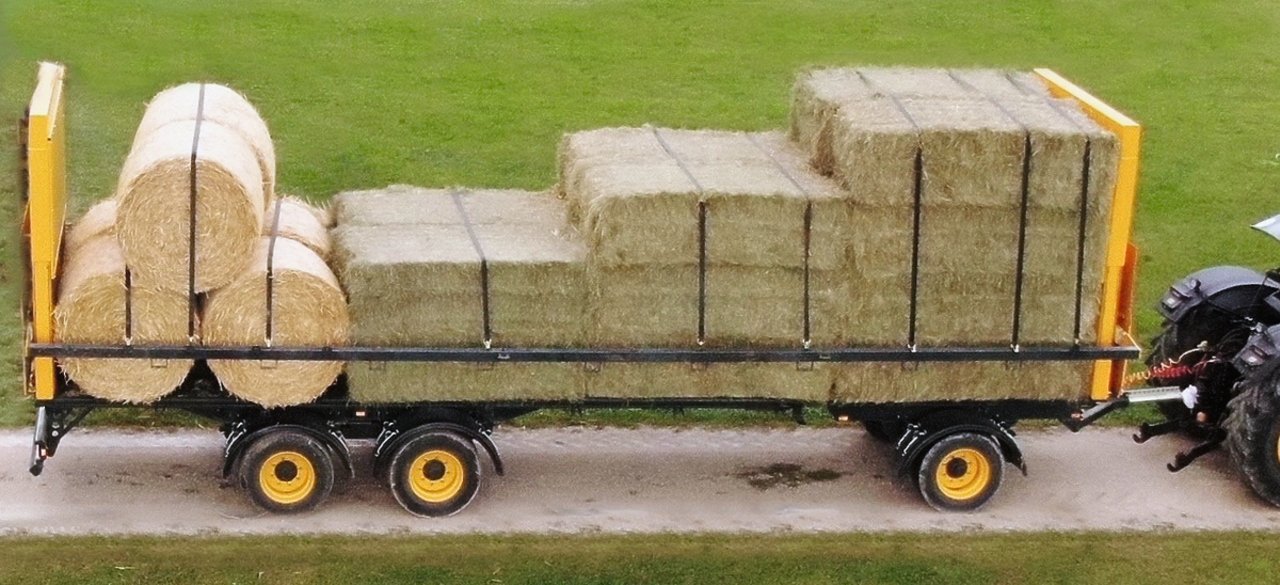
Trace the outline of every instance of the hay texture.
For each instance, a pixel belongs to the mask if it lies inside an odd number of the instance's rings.
[[[263,192],[267,198],[273,197],[276,172],[276,160],[272,139],[266,123],[251,103],[242,95],[228,87],[210,83],[188,83],[167,89],[157,94],[150,102],[135,134],[134,149],[150,140],[149,136],[162,127],[175,122],[194,122],[197,117],[197,112],[201,112],[203,120],[215,123],[236,133],[252,148],[255,159],[259,166]],[[204,90],[203,109],[199,108],[202,85]]]
[[[117,191],[118,203],[116,231],[131,271],[158,287],[185,291],[188,285],[191,169],[192,146],[197,130],[195,122],[179,120],[145,134],[125,161]],[[208,120],[199,125],[199,142],[196,166],[196,289],[199,293],[224,286],[246,269],[262,229],[265,200],[261,172],[252,149],[238,133]]]
[[[1050,98],[1044,85],[1030,75],[990,70],[960,70],[843,69],[808,72],[797,81],[791,134],[809,147],[813,162],[831,172],[847,189],[852,203],[854,281],[850,287],[853,311],[848,341],[860,345],[903,344],[908,339],[916,166],[919,156],[921,197],[917,342],[927,345],[1003,344],[1012,342],[1023,166],[1029,140],[1027,228],[1019,341],[1024,344],[1065,344],[1075,342],[1076,254],[1082,216],[1085,222],[1081,342],[1094,339],[1117,151],[1114,137],[1094,124],[1074,103]],[[1089,171],[1089,201],[1082,205],[1081,191],[1086,163]]]
[[[603,129],[569,135],[562,142],[560,156],[560,188],[570,204],[570,214],[587,236],[591,281],[592,325],[590,340],[593,345],[625,347],[697,345],[698,339],[699,283],[699,203],[706,208],[706,336],[700,341],[717,346],[799,346],[804,342],[804,264],[809,264],[811,338],[815,344],[838,345],[844,326],[848,260],[848,207],[837,184],[811,171],[802,154],[780,133],[746,133],[645,128]],[[805,213],[810,213],[808,258],[805,253]]]
[[[832,386],[833,370],[828,364],[800,365],[792,363],[733,363],[700,365],[688,364],[657,364],[607,363],[586,372],[587,395],[596,398],[625,398],[648,399],[689,397],[712,398],[771,398],[823,402],[828,400]]]
[[[916,364],[874,363],[840,364],[832,366],[837,372],[830,400],[839,403],[875,403],[1020,399],[1041,400],[1079,400],[1087,397],[1093,362],[991,362],[939,363]]]
[[[70,343],[122,345],[129,341],[136,345],[182,345],[188,342],[188,300],[185,294],[147,286],[136,280],[126,289],[124,256],[113,236],[101,234],[67,248],[54,316],[57,342]],[[76,359],[60,359],[59,366],[82,391],[99,398],[128,403],[150,403],[168,394],[181,384],[192,366],[191,360]],[[126,312],[131,316],[132,340],[126,340]]]
[[[105,234],[115,237],[115,227],[117,211],[117,200],[109,198],[99,201],[88,209],[65,233],[63,243],[64,250],[68,251],[75,250],[90,240]]]
[[[765,267],[803,267],[804,208],[813,206],[810,266],[817,269],[838,269],[844,266],[845,251],[842,231],[846,212],[839,186],[809,169],[802,154],[780,133],[749,133],[641,128],[610,128],[571,134],[563,138],[560,150],[560,187],[569,203],[571,216],[588,240],[593,265],[607,268],[647,265],[685,265],[698,263],[698,202],[705,202],[708,209],[707,244],[709,261],[716,264]],[[664,149],[658,137],[665,141],[671,152]]]
[[[350,299],[354,342],[363,345],[434,346],[481,346],[484,342],[484,299],[481,277],[481,255],[488,266],[491,342],[494,347],[581,346],[584,342],[585,313],[584,246],[574,230],[564,224],[564,204],[549,194],[515,191],[447,190],[394,187],[385,190],[345,193],[335,199],[335,266]],[[352,364],[347,374],[352,396],[366,402],[390,402],[417,400],[546,399],[574,399],[584,395],[580,364],[502,364],[492,365],[432,363],[428,364]],[[466,228],[469,220],[480,248],[473,244]]]
[[[345,298],[337,280],[321,257],[303,244],[285,237],[275,238],[271,265],[272,283],[271,309],[268,313],[267,282],[268,254],[272,238],[262,237],[256,243],[250,266],[229,284],[209,294],[204,308],[203,333],[206,345],[220,347],[257,346],[304,347],[331,347],[347,345],[350,326]],[[265,407],[276,407],[307,403],[319,397],[336,379],[343,369],[342,362],[229,360],[210,360],[209,365],[222,385],[233,395]],[[272,319],[272,336],[268,344],[267,319]]]
[[[325,210],[299,198],[286,196],[280,198],[269,204],[264,214],[262,235],[268,236],[275,232],[280,236],[288,238],[303,244],[323,259],[329,258],[331,251],[331,241],[326,223],[329,215]]]

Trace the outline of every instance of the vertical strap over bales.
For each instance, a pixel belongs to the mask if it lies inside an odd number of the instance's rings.
[[[266,265],[266,300],[265,345],[270,348],[273,344],[274,270],[274,253],[278,234],[282,203],[282,199],[277,197],[273,212],[272,226],[269,237]]]
[[[918,318],[920,267],[920,257],[923,197],[923,173],[924,169],[923,146],[920,136],[921,128],[914,118],[896,95],[885,92],[880,94],[886,97],[912,126],[916,133],[917,141],[913,162],[913,178],[912,191],[913,203],[912,226],[912,241],[909,309],[907,347],[912,351],[916,351],[918,344]],[[859,70],[858,75],[868,87],[875,88],[874,84]]]
[[[489,273],[487,259],[477,234],[466,210],[459,191],[453,190],[450,194],[472,245],[480,259],[480,275],[482,310],[483,344],[486,349],[490,348],[492,344],[492,337],[490,303],[490,292]]]
[[[1023,134],[1023,150],[1022,154],[1019,201],[1019,217],[1018,240],[1016,257],[1014,303],[1010,344],[1011,349],[1016,352],[1020,351],[1021,327],[1025,273],[1027,228],[1029,209],[1029,199],[1030,177],[1032,167],[1033,147],[1030,129],[994,97],[977,88],[955,75],[954,71],[948,69],[948,75],[967,90],[980,95],[999,110],[1003,115],[1019,127]],[[1019,92],[1026,91],[1006,76]]]
[[[699,195],[699,200],[697,204],[698,220],[698,249],[699,253],[698,312],[697,342],[700,346],[705,344],[706,334],[707,244],[707,221],[708,213],[704,188],[681,159],[674,152],[656,127],[651,128],[656,139],[668,156],[672,158],[696,189]]]
[[[787,180],[805,197],[806,201],[803,217],[803,305],[802,342],[803,346],[806,350],[811,347],[811,295],[810,272],[812,215],[812,197],[808,190],[801,185],[776,157],[759,143],[752,134],[747,134],[748,140],[770,159],[772,163]]]
[[[190,160],[189,187],[189,207],[188,278],[188,340],[191,345],[196,342],[195,321],[196,293],[195,288],[196,266],[196,235],[198,180],[198,157],[200,136],[203,123],[206,84],[201,83],[199,89]]]

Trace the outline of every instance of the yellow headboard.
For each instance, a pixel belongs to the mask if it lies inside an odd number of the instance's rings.
[[[56,276],[59,262],[67,199],[66,170],[66,126],[64,92],[65,67],[52,63],[42,63],[39,69],[38,82],[27,111],[26,151],[28,188],[24,232],[30,255],[30,296],[28,340],[41,343],[54,342],[53,314]],[[27,390],[42,400],[52,398],[56,387],[53,358],[35,358],[30,364],[30,374],[26,380]]]

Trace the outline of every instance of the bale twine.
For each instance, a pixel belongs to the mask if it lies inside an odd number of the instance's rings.
[[[304,244],[322,258],[328,260],[331,252],[331,241],[326,224],[327,212],[297,197],[286,196],[278,199],[279,209],[278,234]],[[264,213],[262,235],[270,235],[277,225],[275,204],[270,204]]]
[[[265,121],[245,97],[228,87],[216,84],[187,83],[160,92],[150,102],[135,134],[134,149],[144,142],[151,133],[164,126],[177,121],[195,121],[200,99],[200,88],[204,85],[203,120],[214,122],[239,134],[253,149],[260,169],[264,193],[269,197],[274,195],[276,161],[272,139]]]
[[[107,233],[70,247],[62,273],[58,302],[55,310],[56,336],[59,342],[121,345],[126,340],[126,301],[131,315],[132,343],[139,345],[184,344],[188,342],[188,300],[185,294],[144,286],[135,281],[128,290],[125,285],[125,262],[118,243]],[[129,403],[149,403],[166,395],[182,383],[192,365],[190,360],[76,359],[59,360],[61,368],[83,391],[98,398]]]
[[[129,155],[122,170],[118,188],[117,234],[130,269],[143,280],[163,288],[186,291],[188,284],[191,170],[193,144],[198,123],[179,120],[150,133]],[[196,170],[196,291],[203,292],[225,285],[245,269],[262,226],[264,207],[261,173],[250,148],[238,134],[207,119],[199,124]]]
[[[336,278],[322,259],[305,245],[285,237],[277,237],[272,262],[271,345],[283,347],[325,347],[346,345],[348,338],[349,322],[346,301]],[[209,364],[223,386],[233,395],[268,408],[300,404],[315,400],[331,385],[344,368],[342,362],[290,361],[210,360]],[[271,237],[262,237],[257,241],[250,266],[228,285],[209,294],[204,310],[204,340],[210,346],[267,346],[268,305],[267,300],[267,259]]]
[[[117,212],[117,201],[111,198],[102,200],[95,204],[80,217],[66,233],[64,237],[64,250],[70,253],[95,237],[106,234],[115,235],[115,227]]]

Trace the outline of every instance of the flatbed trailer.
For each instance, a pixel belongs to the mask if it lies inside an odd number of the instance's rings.
[[[1118,137],[1122,151],[1112,206],[1096,346],[1037,347],[1015,344],[978,347],[695,348],[683,349],[638,348],[344,347],[231,347],[62,344],[55,341],[53,314],[67,203],[64,68],[44,63],[21,131],[25,206],[22,243],[28,259],[22,311],[26,333],[23,382],[37,410],[29,472],[38,475],[68,433],[90,412],[104,408],[184,411],[218,422],[226,441],[222,474],[241,483],[255,503],[271,511],[288,512],[314,508],[326,498],[336,474],[355,475],[348,447],[350,439],[375,441],[375,473],[384,474],[397,501],[412,513],[425,516],[449,515],[471,503],[481,480],[478,453],[489,457],[498,476],[503,472],[502,460],[490,435],[497,425],[542,409],[743,409],[791,414],[801,423],[805,406],[822,406],[839,421],[862,421],[872,434],[890,441],[900,456],[902,473],[915,476],[925,500],[940,510],[970,510],[981,506],[997,491],[1005,461],[1027,471],[1012,428],[1021,419],[1056,419],[1076,428],[1130,399],[1120,395],[1126,362],[1140,356],[1130,334],[1136,251],[1130,240],[1138,169],[1140,125],[1050,70],[1036,71],[1057,96],[1074,100],[1097,122]],[[284,361],[522,363],[533,362],[581,363],[585,367],[609,363],[793,363],[801,369],[824,363],[871,362],[913,364],[937,362],[1093,362],[1092,373],[1082,400],[966,400],[886,403],[810,402],[768,398],[715,398],[446,401],[364,404],[351,399],[343,375],[314,403],[270,410],[229,395],[205,363],[206,359]],[[197,365],[174,394],[146,406],[117,403],[86,396],[55,365],[64,358],[141,359],[191,359]]]

